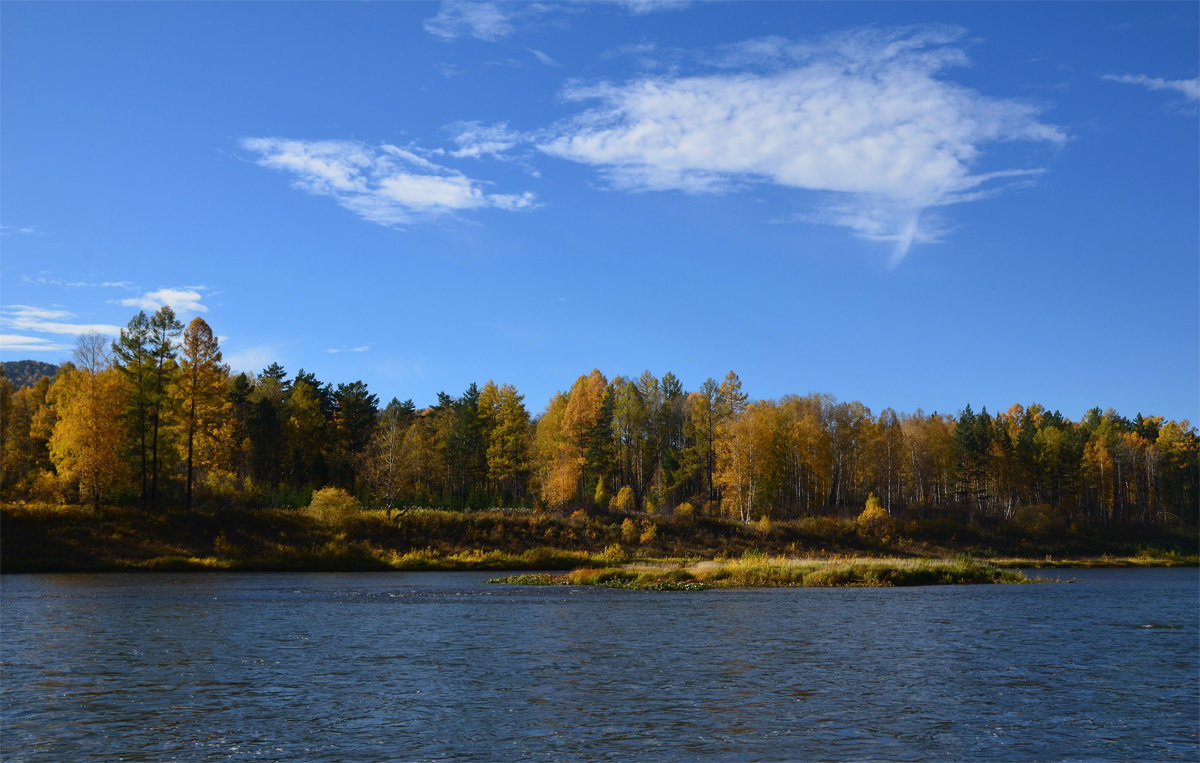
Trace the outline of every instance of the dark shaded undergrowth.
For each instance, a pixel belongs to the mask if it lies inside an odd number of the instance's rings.
[[[824,518],[747,525],[713,517],[675,518],[615,515],[584,517],[497,510],[466,512],[421,509],[390,517],[381,511],[366,511],[338,517],[321,517],[307,510],[281,509],[146,512],[137,508],[40,505],[0,505],[0,571],[9,572],[103,571],[136,569],[327,570],[448,569],[561,570],[622,564],[633,559],[724,559],[753,555],[801,557],[847,556],[907,558],[943,558],[964,554],[1011,566],[1078,564],[1195,564],[1197,543],[1193,532],[1125,527],[1108,533],[1057,528],[1039,533],[1010,524],[982,527],[943,520],[911,522],[888,533],[869,532],[851,521]]]

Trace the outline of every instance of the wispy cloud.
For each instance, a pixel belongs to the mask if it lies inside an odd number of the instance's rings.
[[[1143,75],[1124,74],[1120,75],[1107,74],[1102,76],[1102,79],[1121,83],[1139,85],[1151,90],[1175,92],[1182,95],[1188,102],[1200,101],[1200,78],[1181,80],[1171,80]]]
[[[135,291],[136,287],[129,281],[104,281],[100,282],[88,281],[69,281],[51,276],[48,271],[43,271],[33,275],[23,275],[21,279],[24,283],[53,286],[68,288],[116,288]]]
[[[121,305],[140,308],[144,310],[154,311],[163,306],[168,306],[178,313],[192,313],[207,312],[209,308],[200,302],[204,298],[201,292],[207,290],[202,286],[166,288],[148,292],[139,297],[120,300]]]
[[[528,51],[543,64],[547,66],[556,68],[561,67],[561,64],[544,52],[533,48],[527,48]]]
[[[352,141],[308,141],[277,138],[244,138],[240,146],[259,157],[255,160],[261,166],[292,174],[294,187],[312,194],[331,197],[344,207],[372,222],[388,226],[397,226],[434,218],[454,212],[484,208],[511,210],[528,209],[536,206],[536,196],[528,192],[520,194],[498,194],[485,192],[483,183],[454,170],[434,163],[412,151],[386,144],[375,147]]]
[[[427,33],[442,40],[449,41],[464,37],[472,37],[487,41],[494,41],[512,34],[516,29],[512,18],[522,12],[521,6],[514,4],[503,4],[492,2],[475,2],[460,0],[447,0],[440,5],[437,15],[425,21],[424,28]]]
[[[361,346],[350,348],[331,348],[327,350],[327,354],[350,353],[360,353],[370,351],[370,346],[363,345],[365,346]]]
[[[94,332],[114,336],[119,334],[120,328],[114,325],[93,323],[78,323],[67,320],[76,317],[73,313],[61,308],[44,308],[22,305],[11,305],[0,310],[0,326],[7,328],[37,333],[68,335],[80,335]]]
[[[51,353],[60,353],[70,350],[72,346],[51,340],[45,338],[11,334],[0,334],[0,352]]]
[[[623,6],[632,13],[636,15],[642,15],[662,11],[680,10],[692,4],[693,0],[615,0],[619,5]]]
[[[598,104],[551,130],[538,144],[548,154],[596,166],[613,188],[638,191],[676,190],[694,193],[720,193],[762,183],[828,193],[829,203],[807,214],[809,220],[846,227],[861,237],[893,243],[893,262],[902,259],[914,243],[938,241],[946,232],[925,210],[979,198],[985,183],[1039,172],[1034,168],[982,173],[973,171],[987,143],[1021,140],[1059,145],[1067,139],[1061,128],[1038,121],[1036,108],[1016,101],[990,97],[939,78],[944,69],[966,63],[961,30],[938,27],[887,31],[861,30],[806,44],[771,37],[728,47],[712,60],[720,69],[708,75],[648,77],[622,83],[575,84],[563,93],[566,100]]]
[[[21,235],[44,235],[36,226],[14,226],[0,225],[0,236]]]
[[[509,37],[530,25],[544,25],[566,14],[578,12],[587,2],[496,2],[489,0],[443,0],[436,15],[426,20],[424,30],[433,37],[448,42],[467,37],[492,42]],[[692,0],[592,0],[593,4],[620,7],[635,15],[644,15],[660,11],[678,10],[692,4]],[[538,51],[531,51],[540,58]]]
[[[450,155],[459,158],[481,158],[485,157],[502,158],[505,152],[526,141],[527,137],[520,133],[510,130],[507,123],[488,125],[477,122],[460,122],[449,125],[447,129],[456,133],[454,139],[459,148],[451,151]]]

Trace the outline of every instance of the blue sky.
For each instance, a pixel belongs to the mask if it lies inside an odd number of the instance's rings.
[[[185,321],[198,314],[211,324],[234,368],[256,371],[273,361],[335,383],[361,379],[382,398],[411,398],[420,406],[488,379],[515,384],[533,412],[593,366],[609,375],[674,372],[689,390],[733,368],[755,399],[818,392],[908,412],[1039,403],[1075,418],[1092,406],[1197,420],[1200,373],[1200,262],[1197,7],[1196,3],[699,3],[646,1],[560,4],[420,3],[0,3],[0,358],[62,361],[81,331],[115,332],[138,310],[169,302]]]

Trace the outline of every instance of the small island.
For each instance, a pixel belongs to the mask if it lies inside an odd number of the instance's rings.
[[[711,588],[828,587],[878,587],[1033,582],[1030,578],[1018,571],[964,557],[957,559],[877,559],[861,557],[838,559],[767,558],[757,554],[748,554],[740,559],[704,561],[678,564],[628,564],[614,567],[577,569],[561,575],[527,574],[493,578],[487,582],[520,585],[586,585],[639,590],[702,590]]]

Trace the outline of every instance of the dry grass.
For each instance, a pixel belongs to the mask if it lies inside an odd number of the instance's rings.
[[[877,559],[856,557],[824,559],[748,556],[741,559],[674,564],[635,563],[613,567],[579,569],[534,583],[516,578],[502,578],[495,581],[523,584],[595,585],[609,587],[660,590],[693,590],[709,588],[788,587],[877,587],[1031,582],[1021,573],[965,558],[949,559]]]

